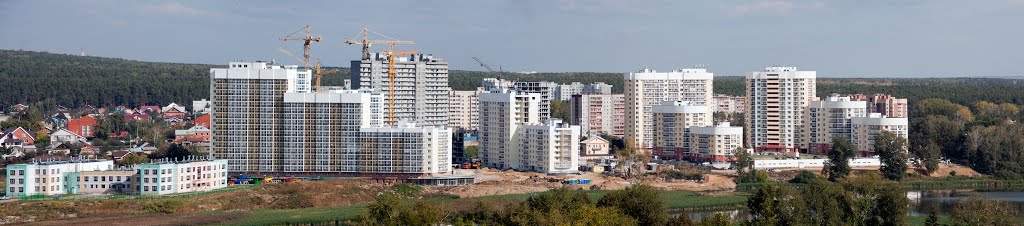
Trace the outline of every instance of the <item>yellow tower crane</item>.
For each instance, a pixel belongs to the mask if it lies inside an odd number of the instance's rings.
[[[350,45],[357,44],[362,44],[362,60],[370,60],[370,47],[374,44],[385,44],[389,46],[389,51],[386,53],[388,61],[388,76],[389,80],[388,101],[388,118],[387,123],[392,126],[395,125],[395,80],[397,73],[395,70],[395,56],[406,55],[412,55],[416,54],[416,51],[401,51],[397,52],[394,50],[396,45],[407,45],[416,44],[412,41],[406,41],[396,40],[387,36],[372,31],[367,28],[363,28],[360,34],[363,38],[361,40],[353,38],[345,41],[345,43]],[[369,33],[371,33],[388,38],[388,40],[369,40]]]

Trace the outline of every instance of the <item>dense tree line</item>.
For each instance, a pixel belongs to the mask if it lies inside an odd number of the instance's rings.
[[[921,100],[913,106],[909,144],[910,153],[917,157],[921,164],[928,168],[929,173],[935,171],[931,168],[937,165],[939,155],[956,163],[966,164],[978,172],[1004,178],[1017,179],[1024,178],[1024,127],[1017,122],[1022,118],[1018,105],[1007,103],[997,104],[985,101],[980,101],[970,104],[972,108],[943,99],[933,99]]]

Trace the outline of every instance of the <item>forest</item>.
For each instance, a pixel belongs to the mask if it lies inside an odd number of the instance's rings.
[[[114,58],[97,57],[14,50],[0,50],[0,106],[19,104],[39,105],[41,110],[50,111],[58,105],[71,108],[88,105],[97,106],[125,105],[130,106],[176,103],[187,104],[194,100],[209,98],[209,69],[220,65],[147,62]],[[982,78],[818,78],[818,96],[826,96],[833,93],[849,94],[854,93],[886,93],[897,97],[906,98],[913,104],[920,100],[931,98],[947,99],[957,104],[965,105],[982,100],[999,103],[1024,104],[1024,83],[1014,79]],[[602,82],[613,85],[613,93],[622,93],[622,73],[586,72],[570,72],[525,74],[506,72],[503,77],[510,80],[527,81],[549,81],[561,84],[575,82],[587,83]],[[493,73],[477,71],[450,70],[449,84],[453,90],[475,90],[483,78],[496,77]],[[744,96],[744,79],[739,76],[716,76],[713,89],[716,94]],[[340,86],[349,75],[348,68],[338,68],[338,73],[326,74],[321,82],[326,86]]]

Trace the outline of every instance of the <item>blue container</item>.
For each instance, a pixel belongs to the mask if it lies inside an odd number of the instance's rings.
[[[590,179],[580,179],[579,182],[579,184],[590,184]]]

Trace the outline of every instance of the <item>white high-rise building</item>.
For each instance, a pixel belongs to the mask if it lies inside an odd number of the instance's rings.
[[[450,118],[449,127],[456,128],[462,128],[468,130],[477,130],[479,119],[479,94],[483,92],[483,89],[478,87],[478,90],[474,91],[452,91],[449,100],[449,120]]]
[[[480,94],[480,127],[478,131],[479,136],[481,160],[490,167],[505,169],[514,169],[550,173],[567,173],[576,172],[576,166],[579,156],[579,138],[580,130],[578,126],[569,126],[558,120],[550,120],[546,123],[540,123],[540,94],[497,88]]]
[[[406,175],[410,174],[431,175],[442,175],[452,171],[451,164],[452,143],[451,138],[452,130],[445,127],[417,127],[411,123],[401,123],[394,127],[372,128],[360,128],[358,159],[349,163],[342,163],[342,173],[354,173],[384,175]]]
[[[851,119],[853,126],[853,137],[852,141],[861,156],[870,156],[875,155],[874,150],[874,144],[876,136],[883,131],[887,131],[892,132],[906,140],[909,136],[908,118],[889,118],[884,116],[880,113],[871,113],[866,117],[856,117]]]
[[[395,122],[401,121],[414,122],[420,126],[449,126],[449,105],[448,63],[439,58],[423,54],[417,54],[410,56],[395,56],[395,70],[397,74],[394,86],[394,105]],[[386,54],[380,53],[373,53],[370,59],[351,62],[351,71],[352,89],[368,88],[379,91],[385,95],[385,104],[390,99],[389,92],[390,88],[388,72],[388,59]]]
[[[685,69],[668,72],[658,72],[648,69],[644,69],[638,72],[624,74],[625,116],[625,136],[639,146],[649,148],[653,147],[654,122],[651,110],[655,105],[659,105],[664,101],[686,101],[694,105],[708,106],[712,104],[713,80],[713,74],[704,69]]]
[[[833,96],[820,101],[814,101],[810,103],[807,112],[806,136],[808,144],[806,146],[809,153],[825,153],[830,149],[833,138],[841,137],[851,141],[853,137],[852,126],[852,118],[859,117],[865,117],[867,113],[867,103],[864,101],[852,101],[850,97],[845,97]]]
[[[359,145],[360,129],[381,127],[384,125],[383,118],[383,95],[365,90],[359,91],[353,90],[342,90],[314,93],[286,93],[284,97],[283,112],[282,146],[283,172],[310,173],[341,172],[343,165],[355,165],[360,156]]]
[[[557,85],[554,96],[554,100],[555,99],[563,101],[568,101],[575,95],[602,94],[611,94],[612,86],[608,84],[600,82],[589,84],[583,84],[578,82],[574,82],[570,84],[565,84]]]
[[[227,68],[211,68],[210,73],[211,78],[210,97],[212,113],[211,122],[211,154],[214,158],[228,160],[229,172],[282,172],[282,141],[279,135],[283,129],[282,116],[284,93],[301,93],[310,92],[311,71],[307,70],[299,70],[297,65],[284,66],[261,62],[230,62]]]
[[[624,95],[620,94],[586,94],[582,95],[574,95],[571,100],[570,115],[570,121],[572,125],[579,125],[584,136],[591,136],[603,133],[609,135],[621,136],[624,135],[625,111]]]
[[[736,150],[743,147],[743,127],[732,127],[727,121],[716,126],[698,127],[693,127],[689,128],[687,136],[689,141],[688,155],[697,160],[717,162],[734,161],[735,159]]]
[[[746,113],[746,124],[747,144],[757,151],[788,152],[797,151],[805,144],[807,139],[804,132],[804,126],[807,119],[806,113],[809,103],[816,100],[816,71],[798,71],[796,67],[768,67],[761,71],[749,73],[746,77],[747,107]]]
[[[519,81],[499,80],[495,78],[484,78],[480,85],[485,90],[492,90],[496,88],[501,89],[507,89],[529,93],[535,93],[539,95],[539,121],[546,121],[551,117],[550,103],[555,97],[555,91],[557,88],[557,84],[552,82],[527,82]]]
[[[660,105],[655,106],[651,109],[653,122],[653,142],[654,142],[652,155],[661,159],[697,159],[696,153],[688,150],[691,142],[689,134],[689,128],[713,126],[712,121],[713,118],[708,106],[702,105],[695,105],[686,101],[665,101]]]

